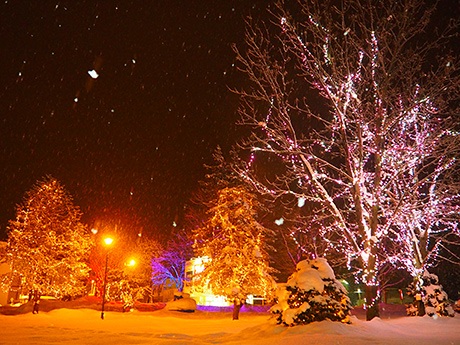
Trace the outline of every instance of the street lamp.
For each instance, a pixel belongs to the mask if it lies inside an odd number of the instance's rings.
[[[136,265],[136,260],[134,259],[129,260],[126,264],[126,266],[133,267]]]
[[[359,288],[356,290],[356,292],[358,295],[358,306],[361,300],[361,295],[363,291]]]
[[[106,288],[107,280],[108,260],[108,248],[106,252],[105,268],[103,284],[102,306],[101,313],[101,319],[104,319],[104,310],[105,302]],[[113,239],[109,237],[108,237],[104,239],[104,242],[106,246],[110,246],[113,242]]]

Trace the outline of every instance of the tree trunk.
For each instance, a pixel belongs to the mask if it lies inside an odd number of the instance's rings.
[[[379,317],[379,304],[377,298],[377,291],[378,287],[374,285],[366,285],[365,288],[365,296],[366,316],[366,320],[369,321],[373,319],[375,317]]]
[[[234,299],[233,317],[233,320],[238,320],[239,318],[239,312],[242,306],[242,305],[239,299]]]

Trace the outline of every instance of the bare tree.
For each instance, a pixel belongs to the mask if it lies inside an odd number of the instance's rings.
[[[185,271],[186,261],[192,257],[192,251],[193,253],[191,235],[182,230],[174,233],[168,242],[166,248],[161,251],[158,256],[154,257],[151,261],[152,274],[151,279],[154,286],[163,286],[168,280],[175,285],[178,291],[183,291],[185,275]]]
[[[274,13],[274,26],[249,25],[244,50],[235,48],[241,69],[250,79],[250,86],[240,91],[242,124],[254,127],[252,134],[240,147],[249,151],[251,156],[239,169],[240,174],[259,191],[274,198],[294,197],[310,205],[312,211],[310,219],[316,219],[323,240],[329,247],[343,253],[349,266],[358,267],[357,276],[367,286],[365,295],[368,321],[378,315],[378,270],[389,263],[403,265],[416,276],[430,260],[437,260],[435,254],[445,241],[458,243],[458,193],[449,188],[459,167],[454,152],[458,152],[458,141],[453,126],[458,119],[458,102],[459,86],[458,59],[450,50],[455,28],[447,24],[443,30],[429,25],[436,6],[427,6],[420,0],[382,2],[354,0],[344,2],[308,0],[290,4],[280,3]],[[260,168],[270,157],[276,168],[270,173]]]

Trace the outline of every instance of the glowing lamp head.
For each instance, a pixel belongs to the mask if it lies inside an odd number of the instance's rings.
[[[127,266],[128,266],[132,267],[136,265],[136,263],[135,259],[132,259],[128,261]]]
[[[113,239],[109,237],[104,239],[104,243],[107,245],[111,245],[113,243]]]

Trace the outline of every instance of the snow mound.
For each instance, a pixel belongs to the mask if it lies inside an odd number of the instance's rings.
[[[196,301],[191,298],[185,297],[172,301],[168,302],[166,308],[170,311],[194,312],[196,311],[197,307]]]
[[[151,345],[192,344],[284,345],[330,344],[353,345],[385,344],[398,345],[416,344],[421,345],[450,345],[459,343],[460,318],[432,318],[427,316],[415,318],[404,317],[404,306],[398,305],[399,314],[383,319],[376,318],[369,322],[364,321],[364,316],[360,319],[353,317],[350,325],[337,322],[324,321],[296,327],[284,327],[268,322],[266,313],[242,313],[239,323],[231,320],[231,310],[221,317],[213,317],[213,313],[198,312],[194,313],[180,313],[163,310],[152,312],[139,312],[125,313],[108,311],[104,320],[100,319],[100,310],[86,309],[58,309],[36,315],[31,313],[16,315],[0,315],[0,344],[93,344],[102,345],[125,344]]]

